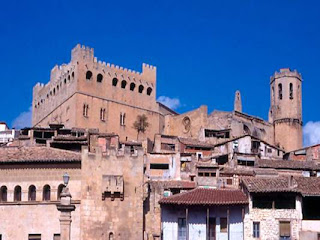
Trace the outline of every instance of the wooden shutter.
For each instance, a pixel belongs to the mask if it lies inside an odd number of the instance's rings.
[[[290,222],[280,222],[280,236],[290,236],[290,231],[291,233],[290,228]]]

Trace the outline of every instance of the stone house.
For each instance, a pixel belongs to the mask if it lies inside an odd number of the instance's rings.
[[[320,195],[320,178],[296,177],[288,176],[290,177],[262,178],[246,178],[242,179],[242,188],[249,198],[249,207],[244,219],[244,225],[245,239],[289,239],[312,240],[317,240],[320,235],[320,209],[318,203]]]
[[[161,206],[161,219],[162,239],[171,240],[179,239],[180,240],[201,240],[205,239],[214,240],[230,239],[235,240],[239,240],[243,239],[243,220],[245,208],[248,203],[246,195],[239,190],[218,189],[206,188],[196,188],[196,189],[186,192],[163,198],[159,202]]]
[[[72,204],[76,205],[76,209],[72,216],[71,239],[80,239],[80,232],[81,170],[81,155],[78,153],[62,150],[44,147],[2,147],[0,150],[0,213],[0,239],[6,240],[13,239],[59,239],[60,234],[59,213],[56,206],[59,201],[63,185],[62,175],[67,172],[70,176],[69,188],[72,193]]]

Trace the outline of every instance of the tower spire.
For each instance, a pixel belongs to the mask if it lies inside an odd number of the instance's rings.
[[[238,89],[235,93],[234,107],[234,111],[241,112],[242,112],[242,108],[241,95],[239,90]]]

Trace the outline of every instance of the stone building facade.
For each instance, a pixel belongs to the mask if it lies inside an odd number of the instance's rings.
[[[143,64],[141,73],[111,64],[99,61],[94,56],[94,50],[90,48],[78,45],[72,50],[70,63],[54,67],[51,72],[50,81],[45,85],[40,83],[36,84],[33,89],[32,124],[36,127],[47,127],[50,123],[63,124],[67,127],[96,128],[103,132],[113,132],[119,134],[121,140],[130,140],[137,139],[137,131],[133,128],[133,124],[136,120],[138,115],[146,115],[148,119],[149,125],[145,133],[138,137],[147,137],[152,138],[155,133],[160,133],[164,127],[164,115],[176,113],[156,102],[156,67],[147,64]]]

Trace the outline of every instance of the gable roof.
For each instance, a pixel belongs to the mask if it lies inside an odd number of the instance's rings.
[[[283,192],[289,192],[298,193],[304,196],[320,196],[320,178],[316,177],[293,177],[290,181],[290,176],[286,177],[276,177],[268,178],[270,177],[260,178],[256,178],[248,177],[242,179],[242,183],[247,190],[251,193],[260,193]]]
[[[76,152],[47,147],[0,147],[0,163],[6,163],[37,162],[81,162],[81,154]]]
[[[263,168],[286,169],[303,170],[320,170],[320,165],[313,161],[307,161],[287,160],[266,160],[258,159],[260,160],[256,160],[255,165],[256,163],[256,167]]]
[[[162,205],[200,205],[204,206],[223,205],[243,205],[248,204],[248,200],[246,195],[240,190],[223,189],[201,188],[197,188],[190,191],[178,194],[168,197],[163,198],[158,202]]]

